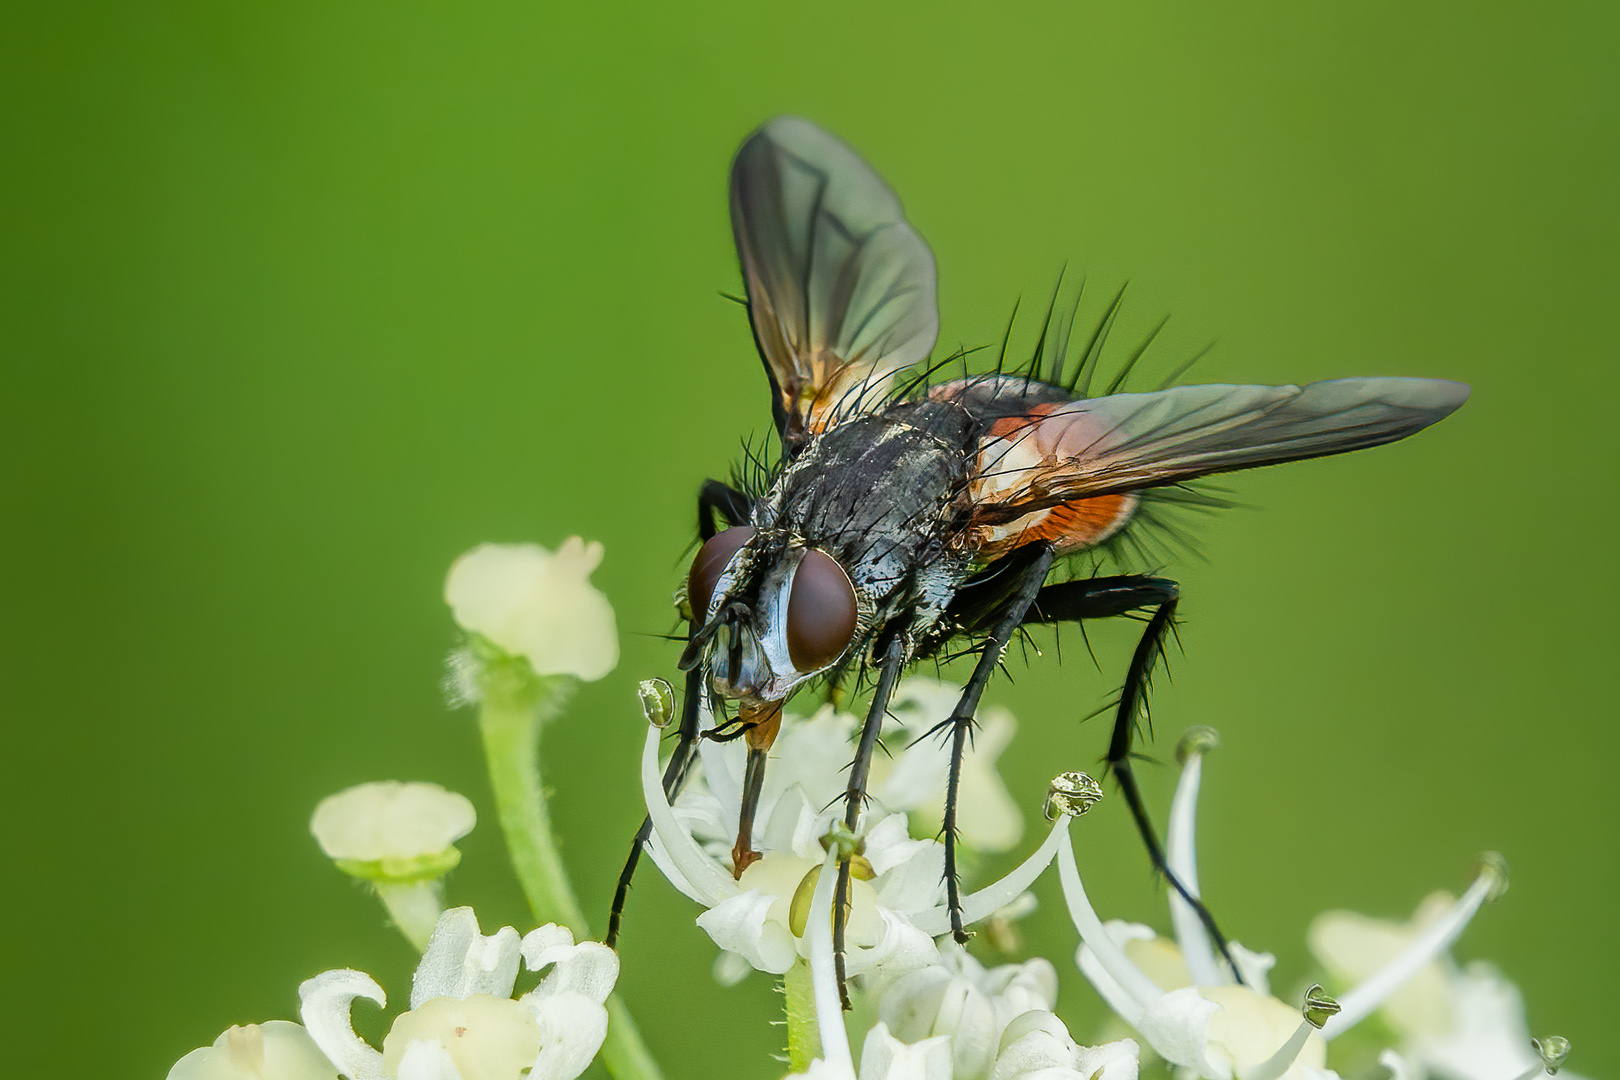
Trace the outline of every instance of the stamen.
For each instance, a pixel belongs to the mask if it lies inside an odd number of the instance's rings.
[[[1505,861],[1500,854],[1490,852],[1481,856],[1478,876],[1462,898],[1431,924],[1402,952],[1372,976],[1340,999],[1342,1011],[1323,1026],[1323,1038],[1332,1039],[1363,1019],[1380,1006],[1423,967],[1434,960],[1454,942],[1483,903],[1498,898],[1507,889],[1507,870]]]
[[[1283,1046],[1264,1063],[1247,1075],[1247,1080],[1277,1080],[1287,1072],[1305,1046],[1311,1034],[1322,1028],[1325,1022],[1340,1011],[1340,1004],[1319,985],[1312,985],[1306,993],[1302,1011],[1303,1021]]]
[[[811,903],[805,938],[808,947],[813,999],[815,1006],[823,1060],[832,1067],[832,1074],[854,1076],[854,1065],[844,1021],[833,952],[832,931],[832,909],[837,876],[837,853],[831,851],[820,868]]]
[[[1060,878],[1071,918],[1082,938],[1105,971],[1125,992],[1137,1007],[1134,1015],[1120,1015],[1131,1027],[1138,1027],[1148,1007],[1163,996],[1163,991],[1128,958],[1124,951],[1107,932],[1091,906],[1084,890],[1071,846],[1065,843],[1058,851]]]
[[[681,827],[664,793],[658,763],[659,729],[650,726],[642,757],[642,782],[644,798],[654,830],[673,867],[692,888],[681,890],[711,908],[721,900],[739,894],[739,888],[728,873],[706,855],[686,830]]]
[[[1268,1060],[1247,1073],[1246,1080],[1277,1080],[1285,1074],[1303,1049],[1310,1035],[1317,1030],[1308,1019],[1302,1021],[1286,1043]]]
[[[1043,844],[1026,860],[1000,880],[962,899],[962,917],[964,926],[985,919],[1023,894],[1044,871],[1058,852],[1066,848],[1071,817],[1064,813],[1057,820]],[[942,904],[913,916],[912,921],[915,927],[933,938],[951,931],[949,904]]]
[[[1170,871],[1193,897],[1200,897],[1195,852],[1196,805],[1200,787],[1202,757],[1219,744],[1218,733],[1211,727],[1196,726],[1187,730],[1178,743],[1176,753],[1182,769],[1172,804],[1166,839],[1166,860]],[[1194,907],[1176,889],[1169,891],[1171,921],[1183,957],[1195,984],[1202,986],[1222,986],[1232,984],[1217,958],[1206,928]]]

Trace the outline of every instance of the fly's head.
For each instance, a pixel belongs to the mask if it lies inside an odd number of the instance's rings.
[[[712,691],[724,697],[758,705],[784,701],[799,684],[833,666],[847,653],[856,636],[864,606],[845,568],[828,552],[772,533],[741,525],[718,533],[700,548],[689,573],[686,596],[697,629],[680,661],[683,671],[704,665]]]

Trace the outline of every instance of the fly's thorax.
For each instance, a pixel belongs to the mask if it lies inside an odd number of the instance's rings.
[[[756,503],[753,522],[710,539],[694,563],[689,593],[712,687],[727,697],[770,701],[782,699],[801,683],[857,655],[882,625],[903,614],[909,630],[919,604],[930,611],[948,601],[949,583],[960,580],[962,569],[946,548],[967,476],[969,421],[953,404],[903,403],[876,415],[841,424],[813,438]]]

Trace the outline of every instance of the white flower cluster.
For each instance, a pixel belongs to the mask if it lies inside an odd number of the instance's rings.
[[[1044,959],[988,970],[947,940],[940,841],[911,838],[904,809],[925,813],[944,780],[939,748],[926,739],[907,746],[881,771],[857,831],[864,845],[850,896],[845,970],[875,1020],[863,1035],[859,1072],[854,1072],[837,996],[830,941],[818,957],[818,936],[829,923],[842,779],[857,721],[828,707],[807,719],[785,717],[759,806],[758,861],[733,880],[729,855],[741,798],[742,753],[735,745],[701,744],[700,770],[672,806],[661,790],[657,730],[649,730],[642,763],[643,788],[654,830],[648,851],[675,887],[706,908],[696,920],[723,951],[716,973],[729,982],[754,969],[780,975],[804,960],[824,986],[816,1004],[824,1053],[803,1076],[820,1077],[1068,1080],[1135,1076],[1139,1061],[1163,1062],[1183,1076],[1222,1080],[1339,1080],[1327,1065],[1329,1041],[1376,1011],[1401,1038],[1381,1059],[1404,1080],[1516,1080],[1558,1065],[1529,1037],[1512,987],[1486,966],[1458,971],[1445,952],[1482,904],[1505,889],[1505,867],[1493,856],[1462,900],[1420,911],[1421,927],[1401,930],[1339,912],[1322,917],[1313,931],[1313,948],[1327,971],[1356,986],[1336,1001],[1318,989],[1293,1005],[1271,994],[1267,976],[1274,958],[1228,943],[1234,974],[1192,907],[1171,890],[1174,939],[1162,938],[1144,924],[1099,919],[1086,896],[1065,813],[1038,850],[1011,875],[964,899],[968,922],[980,920],[1019,897],[1055,856],[1070,914],[1082,941],[1075,959],[1081,972],[1137,1038],[1091,1047],[1077,1045],[1051,1010],[1056,1002],[1057,972]],[[1005,738],[980,739],[964,771],[962,820],[990,822],[981,835],[1017,838],[1023,824],[992,766]],[[1172,869],[1196,896],[1195,813],[1203,756],[1214,734],[1199,728],[1189,737],[1165,847]],[[900,685],[895,698],[905,731],[925,732],[951,711],[956,693],[930,680]],[[1004,714],[992,721],[1006,734],[1013,724]]]
[[[379,1052],[353,1032],[349,1009],[357,996],[385,1006],[388,996],[367,974],[349,969],[329,971],[307,980],[300,988],[302,1026],[282,1021],[232,1028],[210,1047],[191,1052],[171,1069],[168,1080],[333,1080],[338,1074],[351,1080],[469,1080],[506,1077],[533,1080],[573,1080],[590,1064],[605,1038],[608,1019],[604,1003],[618,976],[618,960],[613,951],[593,941],[576,944],[566,928],[545,925],[520,938],[510,926],[484,937],[471,908],[455,908],[441,915],[413,979],[409,1010],[395,1018]],[[520,966],[545,975],[533,990],[514,1000],[512,994]]]
[[[1074,964],[1134,1037],[1080,1043],[1055,1014],[1060,969],[1045,959],[989,967],[951,940],[938,829],[950,755],[934,732],[956,705],[957,687],[918,678],[896,687],[884,736],[896,753],[874,761],[869,797],[852,834],[843,827],[843,784],[858,720],[829,706],[808,718],[784,717],[758,804],[753,842],[760,856],[734,878],[731,859],[743,795],[744,745],[701,740],[691,780],[672,804],[663,791],[658,745],[674,706],[666,688],[643,690],[651,721],[641,760],[641,782],[652,830],[646,851],[672,884],[702,908],[695,921],[720,949],[714,974],[731,984],[756,971],[784,977],[795,1078],[807,1080],[1135,1080],[1141,1069],[1167,1070],[1179,1080],[1334,1080],[1332,1041],[1375,1013],[1392,1042],[1377,1058],[1392,1080],[1526,1080],[1558,1072],[1569,1049],[1565,1039],[1530,1040],[1517,990],[1490,966],[1453,964],[1446,951],[1480,907],[1506,889],[1505,865],[1490,856],[1463,897],[1431,896],[1405,925],[1331,911],[1312,924],[1308,946],[1341,994],[1274,995],[1269,982],[1272,956],[1214,940],[1193,905],[1169,889],[1171,938],[1139,923],[1100,919],[1086,894],[1071,826],[1102,793],[1091,778],[1071,772],[1052,782],[1046,839],[1010,874],[962,897],[965,922],[1003,921],[1034,903],[1027,889],[1056,861],[1066,908],[1080,939]],[[471,908],[442,909],[442,878],[461,858],[454,845],[477,821],[471,802],[434,784],[363,784],[321,802],[310,828],[336,865],[374,889],[405,936],[423,950],[408,1002],[377,1049],[354,1032],[349,1013],[356,997],[386,1005],[383,988],[359,970],[326,971],[300,986],[302,1026],[282,1021],[233,1028],[175,1064],[169,1080],[572,1080],[600,1054],[619,1080],[656,1076],[631,1029],[609,1024],[619,963],[615,952],[551,922],[523,936],[509,926],[485,937]],[[452,567],[445,595],[469,643],[452,656],[452,697],[479,703],[502,824],[530,856],[514,862],[536,912],[553,902],[574,905],[556,919],[583,925],[549,834],[535,763],[539,722],[556,712],[574,679],[601,678],[618,660],[611,606],[588,582],[602,549],[574,538],[555,553],[530,545],[483,545]],[[968,851],[1007,852],[1021,841],[1025,823],[994,767],[1017,727],[1008,713],[987,706],[960,776],[961,841]],[[1196,728],[1185,741],[1164,850],[1175,878],[1197,897],[1196,807],[1210,731]],[[834,895],[839,859],[851,861],[843,970],[833,952]],[[520,968],[542,975],[532,991],[513,997]],[[858,1009],[844,1013],[844,989],[854,991]]]

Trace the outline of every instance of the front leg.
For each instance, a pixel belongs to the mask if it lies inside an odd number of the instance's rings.
[[[672,799],[684,785],[695,757],[702,698],[707,691],[699,667],[687,673],[681,721],[675,748],[664,774],[663,785],[666,796]],[[701,539],[706,541],[716,533],[715,516],[717,512],[731,527],[745,523],[752,507],[746,495],[721,482],[710,479],[702,485],[697,504],[698,531]],[[609,915],[605,944],[614,948],[620,932],[629,890],[643,850],[652,830],[651,818],[645,816],[633,839],[630,851],[619,877]],[[688,645],[696,628],[689,626]]]
[[[850,769],[845,795],[845,828],[851,835],[855,831],[865,800],[871,761],[895,684],[907,658],[904,636],[896,633],[891,640],[880,663],[879,677]],[[845,957],[845,939],[850,881],[850,860],[840,859],[833,914],[835,967],[841,1000],[846,1011],[851,1007],[846,986]]]

